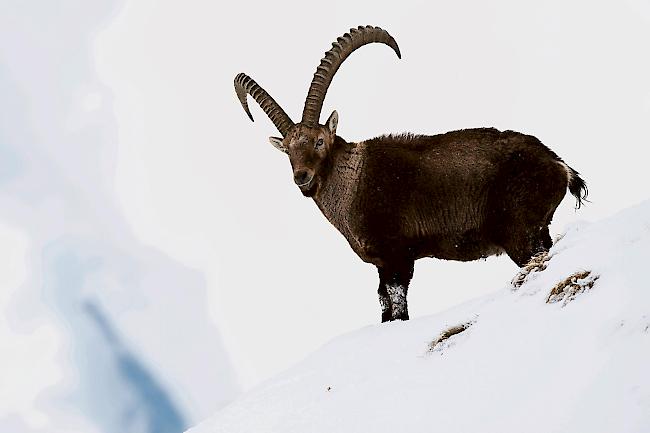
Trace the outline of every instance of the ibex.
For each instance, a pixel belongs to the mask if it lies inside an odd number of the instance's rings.
[[[586,184],[579,174],[535,137],[512,131],[502,132],[492,128],[467,129],[433,136],[407,134],[387,135],[356,143],[349,143],[337,135],[338,114],[334,110],[324,125],[319,122],[323,101],[335,73],[348,56],[363,45],[376,42],[386,44],[401,58],[399,47],[393,37],[380,27],[367,26],[352,29],[334,42],[317,67],[306,98],[301,122],[295,124],[273,98],[250,77],[241,72],[234,80],[236,93],[246,113],[253,120],[247,102],[247,93],[254,98],[279,131],[283,138],[269,137],[272,145],[289,156],[295,182],[304,196],[311,197],[328,220],[346,239],[356,254],[364,261],[377,267],[380,281],[378,291],[383,321],[408,320],[407,291],[413,272],[415,260],[426,257],[463,261],[470,261],[505,252],[519,267],[523,266],[536,254],[548,250],[552,245],[548,227],[555,211],[568,189],[576,198],[578,209],[587,195]]]

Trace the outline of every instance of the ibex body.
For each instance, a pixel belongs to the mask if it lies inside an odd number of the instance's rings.
[[[406,296],[415,260],[424,257],[468,261],[504,252],[519,266],[524,266],[533,255],[549,249],[552,243],[548,228],[555,210],[569,189],[579,204],[586,196],[586,185],[576,172],[534,137],[511,131],[502,132],[491,128],[462,130],[434,136],[412,135],[388,135],[357,143],[349,143],[337,135],[338,115],[334,110],[324,125],[317,123],[326,91],[336,70],[349,54],[361,46],[373,42],[386,43],[400,56],[396,42],[386,31],[375,27],[360,27],[341,37],[324,57],[314,76],[300,124],[294,124],[274,100],[248,76],[240,73],[234,81],[237,94],[250,117],[245,96],[251,94],[279,129],[284,138],[271,137],[271,144],[289,155],[296,183],[304,195],[312,198],[326,217],[343,235],[360,258],[377,266],[380,278],[379,293],[383,321],[408,318]]]

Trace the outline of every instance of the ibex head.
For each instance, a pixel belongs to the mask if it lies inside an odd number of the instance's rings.
[[[327,172],[329,158],[333,152],[336,135],[336,129],[338,122],[338,112],[333,111],[325,125],[318,125],[310,127],[300,123],[292,128],[284,139],[279,137],[269,137],[271,143],[280,150],[288,154],[293,169],[294,181],[306,197],[313,196]]]
[[[249,118],[253,120],[247,104],[247,94],[251,95],[266,113],[283,137],[270,137],[271,145],[288,154],[293,170],[295,182],[306,197],[314,195],[323,179],[327,177],[328,160],[335,148],[336,130],[338,123],[338,114],[334,110],[324,125],[318,123],[326,92],[336,72],[345,59],[354,51],[364,45],[376,42],[390,46],[401,59],[401,54],[396,42],[389,33],[378,27],[366,26],[353,29],[337,39],[321,61],[315,73],[306,99],[301,122],[296,125],[273,98],[251,78],[241,72],[235,79],[235,89],[238,97]]]

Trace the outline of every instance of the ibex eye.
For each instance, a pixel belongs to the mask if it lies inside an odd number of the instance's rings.
[[[317,148],[323,145],[323,140],[324,139],[320,138],[316,141],[315,147]]]

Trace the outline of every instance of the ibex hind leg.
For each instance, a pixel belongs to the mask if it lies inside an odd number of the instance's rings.
[[[504,248],[509,257],[520,267],[524,267],[529,262],[531,258],[539,253],[548,251],[553,246],[548,227],[546,225],[538,229],[535,229],[524,232],[518,232],[511,233],[511,235],[505,243]]]
[[[378,268],[380,280],[378,293],[381,307],[382,307],[382,322],[397,320],[409,320],[407,300],[408,287],[413,274],[413,261],[398,264],[389,264]]]
[[[541,233],[541,241],[544,251],[548,251],[553,245],[553,241],[550,235],[549,228],[550,227],[546,226],[542,228]]]

